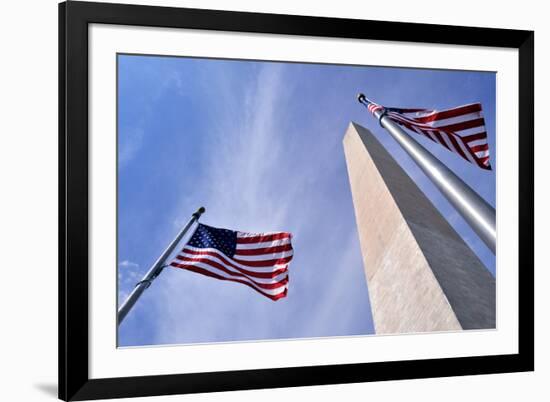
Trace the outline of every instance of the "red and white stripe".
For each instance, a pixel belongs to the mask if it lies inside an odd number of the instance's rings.
[[[481,103],[475,103],[441,111],[421,109],[386,109],[386,115],[392,120],[412,131],[444,146],[451,151],[457,153],[463,158],[483,169],[491,170],[489,148]],[[385,110],[382,106],[370,103],[367,108],[373,113],[378,110]]]
[[[237,232],[237,243],[234,257],[229,257],[215,248],[198,248],[186,245],[170,265],[174,267],[188,270],[218,279],[241,283],[250,287],[265,296],[275,301],[286,296],[288,289],[288,265],[292,258],[293,252],[290,233],[283,232],[256,234]]]

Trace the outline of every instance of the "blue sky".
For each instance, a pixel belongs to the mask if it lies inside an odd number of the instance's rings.
[[[289,296],[274,303],[245,286],[217,280],[183,270],[167,268],[146,291],[118,329],[119,346],[175,344],[358,335],[372,334],[373,327],[342,143],[342,138],[351,120],[371,129],[486,265],[495,275],[495,257],[369,113],[355,100],[358,92],[383,105],[408,107],[445,108],[481,101],[486,119],[493,170],[498,167],[495,155],[495,73],[369,67],[118,55],[118,256],[119,304],[123,300],[197,208],[204,205],[207,210],[200,221],[208,225],[249,232],[288,231],[293,233],[294,258],[290,265]],[[440,146],[418,136],[414,137],[447,164],[494,207],[495,203],[495,176],[468,163]]]

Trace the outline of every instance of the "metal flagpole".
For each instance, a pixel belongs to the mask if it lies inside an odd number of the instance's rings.
[[[144,291],[146,289],[150,286],[153,280],[161,273],[165,266],[164,263],[174,249],[191,227],[200,217],[205,211],[205,207],[200,207],[196,212],[192,214],[192,218],[187,223],[165,250],[141,280],[136,285],[131,293],[119,309],[118,312],[118,326],[120,324],[134,305]]]
[[[379,122],[401,146],[431,180],[461,215],[487,246],[495,253],[496,245],[496,222],[495,209],[489,204],[444,164],[423,147],[395,123],[387,117],[383,109],[373,112]],[[359,102],[368,108],[369,101],[364,94],[359,94],[357,98]]]

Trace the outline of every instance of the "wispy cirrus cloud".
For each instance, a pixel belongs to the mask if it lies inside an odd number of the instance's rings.
[[[347,176],[331,168],[334,151],[341,152],[341,139],[336,128],[326,127],[323,121],[316,122],[320,130],[312,137],[300,138],[300,111],[292,108],[289,101],[297,90],[291,74],[285,64],[267,64],[259,68],[239,100],[242,107],[239,113],[218,114],[216,123],[203,133],[208,151],[202,158],[201,182],[193,191],[208,210],[202,221],[216,226],[248,231],[289,230],[294,236],[295,257],[289,269],[291,281],[288,299],[274,303],[260,298],[246,287],[218,281],[188,272],[170,269],[157,280],[155,303],[153,316],[164,316],[156,324],[155,343],[159,344],[340,335],[363,333],[371,331],[367,290],[363,278],[361,257],[355,229],[350,234],[346,222],[354,220],[351,202],[346,210],[325,195],[334,190],[331,180],[337,180],[347,189]],[[223,91],[232,87],[226,83],[216,91],[220,99],[230,99],[236,93]],[[181,212],[192,209],[188,192],[182,189]],[[360,294],[352,301],[357,304],[351,309],[349,296],[354,286]],[[344,309],[348,314],[338,314],[327,322],[327,316]],[[180,225],[188,219],[183,214],[174,220]],[[222,130],[218,131],[220,121],[225,123]],[[342,213],[350,219],[342,220]],[[226,323],[231,316],[231,327]]]
[[[124,260],[120,262],[119,262],[118,266],[124,268],[139,268],[139,264],[136,263],[128,260]]]
[[[289,219],[288,212],[291,203],[285,198],[274,194],[285,186],[280,182],[290,173],[284,167],[284,146],[277,132],[277,115],[284,112],[283,79],[282,66],[274,65],[259,71],[251,86],[244,91],[240,115],[217,115],[218,121],[226,121],[221,131],[216,130],[219,123],[211,126],[213,130],[205,134],[208,152],[204,157],[201,185],[193,190],[200,195],[208,210],[203,220],[216,226],[253,231],[291,230],[285,226]],[[251,303],[246,300],[257,300],[257,296],[244,286],[220,282],[184,271],[170,270],[163,277],[163,292],[159,286],[160,305],[168,306],[164,313],[169,318],[160,322],[155,340],[159,343],[172,343],[179,338],[184,341],[216,341],[254,338],[262,335],[269,336],[271,323],[266,318],[263,330],[256,320],[256,329],[252,331],[245,321],[231,329],[218,319],[208,319],[213,316],[204,311],[212,294],[223,295],[235,306],[248,305],[248,316],[261,317],[263,309],[274,303],[268,300]],[[229,98],[232,94],[224,91],[230,88],[225,85],[219,87],[216,93],[219,99]],[[183,295],[193,295],[176,304],[172,302],[176,293]],[[187,211],[187,197],[184,192],[181,211]],[[234,320],[243,320],[243,314],[234,314]],[[177,219],[178,224],[184,222],[188,217],[183,216]]]
[[[139,268],[139,264],[128,260],[123,260],[118,263],[118,270],[117,274],[118,282],[118,302],[119,306],[124,302],[129,295],[132,290],[137,282],[141,279]]]

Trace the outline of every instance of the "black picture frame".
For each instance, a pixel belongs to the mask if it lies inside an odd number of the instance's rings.
[[[515,30],[359,20],[237,12],[69,1],[59,5],[59,398],[65,400],[82,400],[281,387],[482,374],[529,371],[534,369],[534,32]],[[258,33],[312,36],[513,48],[519,50],[519,258],[518,263],[519,287],[519,341],[517,354],[420,360],[218,372],[98,379],[89,379],[88,320],[88,72],[88,26],[92,23]]]

